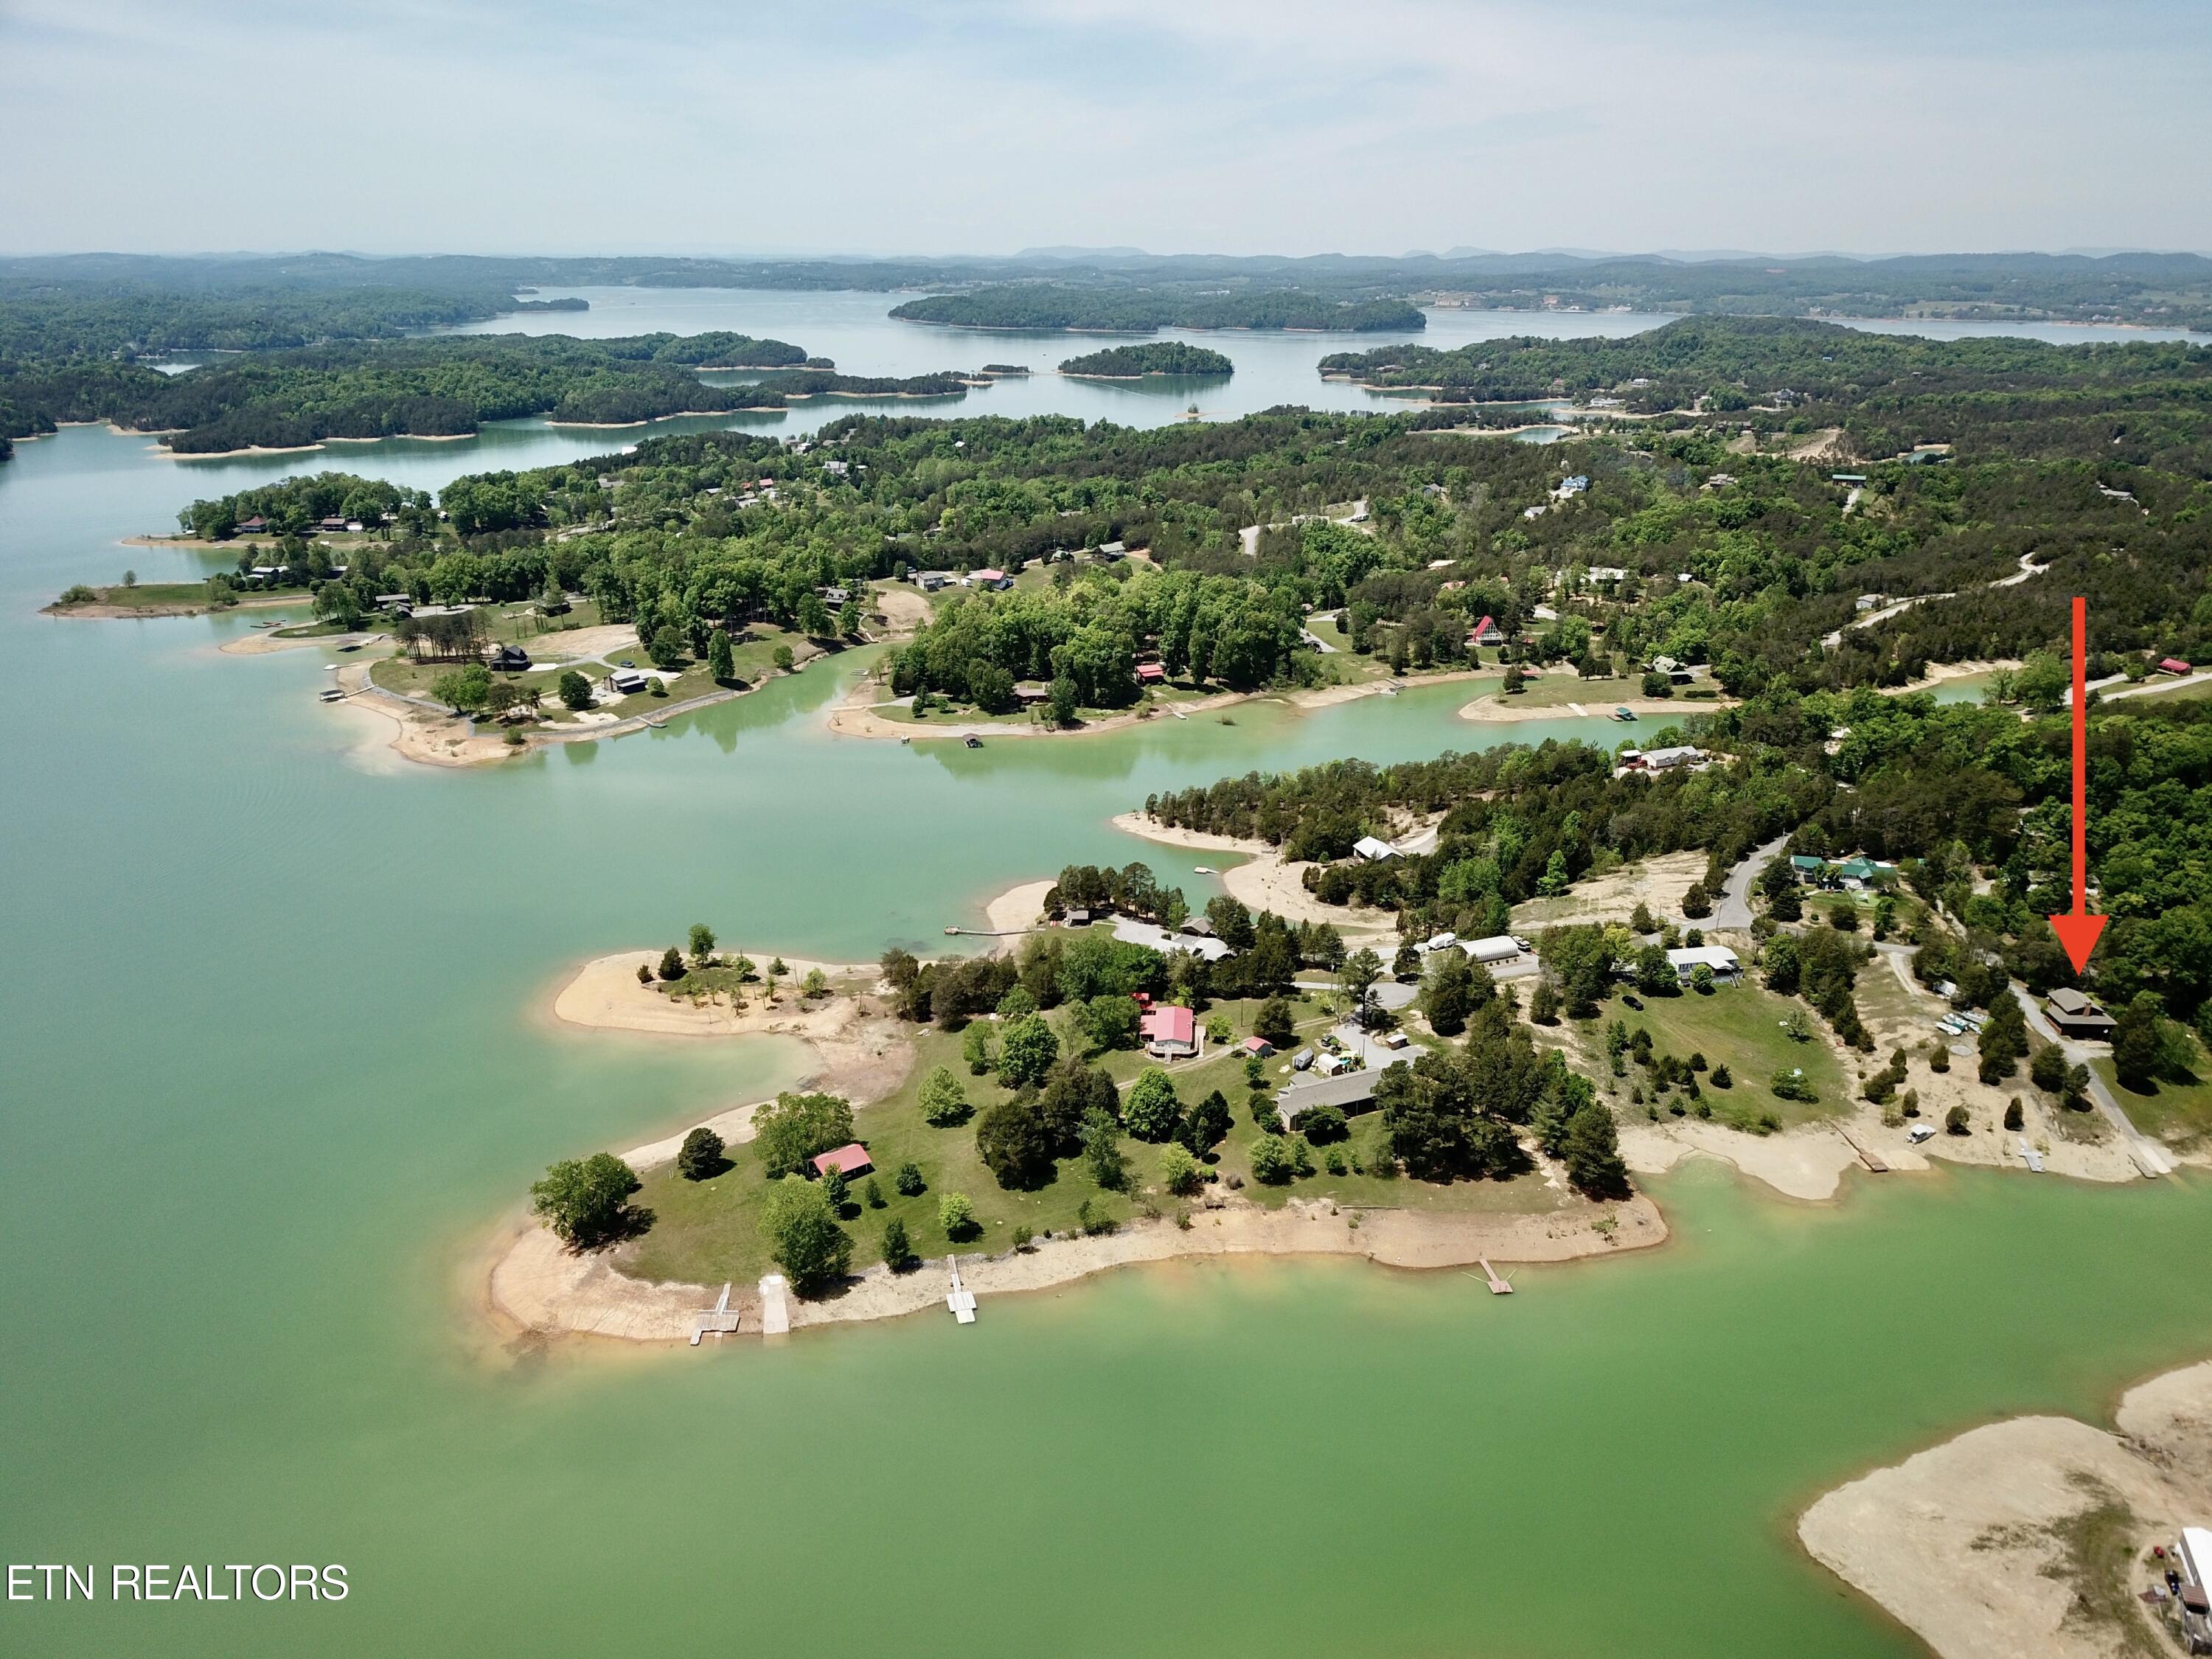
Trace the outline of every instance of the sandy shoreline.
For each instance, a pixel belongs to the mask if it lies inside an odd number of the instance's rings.
[[[1111,1235],[1042,1240],[1027,1252],[959,1257],[963,1281],[981,1297],[1051,1288],[1117,1267],[1198,1257],[1310,1255],[1360,1257],[1383,1267],[1419,1269],[1466,1267],[1485,1258],[1499,1264],[1562,1261],[1659,1245],[1668,1235],[1657,1206],[1641,1195],[1621,1204],[1589,1207],[1589,1214],[1436,1217],[1397,1211],[1341,1209],[1324,1200],[1270,1210],[1241,1200],[1231,1208],[1196,1211],[1188,1231],[1164,1219],[1133,1224]],[[712,1302],[720,1287],[641,1281],[623,1275],[604,1255],[573,1255],[540,1226],[530,1225],[510,1234],[489,1279],[489,1310],[507,1328],[541,1335],[586,1334],[666,1343],[686,1341],[694,1314]],[[878,1265],[829,1299],[788,1303],[792,1328],[897,1317],[942,1306],[946,1275],[942,1261],[930,1261],[914,1273],[896,1275]],[[760,1335],[758,1289],[744,1284],[732,1288],[732,1305],[741,1310],[740,1338]]]
[[[2167,1372],[2127,1391],[2115,1414],[2116,1434],[2069,1417],[2027,1416],[1984,1425],[1836,1488],[1811,1505],[1797,1522],[1797,1535],[1811,1556],[1905,1624],[1945,1659],[2008,1659],[2028,1652],[2065,1659],[2105,1659],[2125,1641],[2125,1625],[2142,1619],[2144,1638],[2164,1651],[2135,1595],[2150,1581],[2140,1556],[2153,1543],[2171,1543],[2183,1522],[2198,1522],[2212,1506],[2212,1363]],[[2127,1583],[2081,1583],[2080,1574],[2114,1569],[2068,1560],[2067,1527],[2107,1504],[2125,1506],[2120,1530],[2131,1556]]]
[[[1715,712],[1736,706],[1736,699],[1702,699],[1694,702],[1636,696],[1622,698],[1595,691],[1582,701],[1589,717],[1608,717],[1615,708],[1626,707],[1639,715],[1686,715]],[[1582,718],[1564,704],[1531,706],[1507,697],[1502,691],[1489,693],[1471,702],[1457,711],[1462,719],[1484,722],[1510,722]]]

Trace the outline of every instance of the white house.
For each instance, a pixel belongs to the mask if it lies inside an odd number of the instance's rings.
[[[1379,861],[1400,856],[1398,850],[1389,843],[1372,836],[1360,837],[1355,843],[1352,850],[1356,856],[1364,860]]]
[[[1708,968],[1716,980],[1734,981],[1741,976],[1741,965],[1736,952],[1726,947],[1709,945],[1668,950],[1667,956],[1680,982],[1687,984],[1699,964]]]
[[[1656,748],[1643,751],[1641,759],[1644,769],[1656,771],[1662,771],[1684,765],[1697,766],[1707,759],[1704,752],[1692,744]]]

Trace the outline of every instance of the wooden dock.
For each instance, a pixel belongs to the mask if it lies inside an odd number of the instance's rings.
[[[1889,1166],[1881,1157],[1847,1132],[1838,1128],[1838,1132],[1868,1170],[1875,1173],[1889,1172]]]
[[[1513,1293],[1513,1287],[1509,1280],[1499,1274],[1486,1259],[1480,1259],[1479,1263],[1486,1277],[1488,1289],[1494,1295],[1508,1295]]]
[[[975,1323],[976,1304],[975,1295],[965,1287],[959,1273],[956,1255],[950,1259],[951,1272],[949,1290],[945,1301],[957,1324]]]

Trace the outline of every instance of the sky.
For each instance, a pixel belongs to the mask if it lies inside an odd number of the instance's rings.
[[[0,252],[346,251],[512,253],[1002,253],[1036,245],[1136,246],[1154,252],[1304,253],[1545,248],[1884,252],[2212,246],[2212,5],[2199,0],[1805,3],[1802,0],[865,0],[775,6],[742,0],[0,0]]]

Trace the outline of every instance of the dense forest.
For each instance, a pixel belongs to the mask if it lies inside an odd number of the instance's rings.
[[[963,396],[967,382],[956,372],[902,380],[843,375],[788,343],[723,332],[687,337],[664,334],[587,341],[561,337],[477,336],[343,344],[235,356],[173,375],[134,364],[105,362],[49,366],[0,362],[0,430],[16,437],[53,429],[60,421],[106,420],[131,429],[156,432],[179,453],[207,453],[252,447],[291,447],[339,438],[468,434],[487,422],[544,414],[556,422],[623,425],[678,414],[786,407],[788,398],[825,394]],[[717,386],[698,378],[700,368],[762,369],[752,383]]]
[[[1426,326],[1425,315],[1403,300],[1356,300],[1290,289],[1222,295],[1158,289],[1121,289],[1051,283],[1025,283],[932,296],[896,305],[889,314],[907,320],[981,328],[1151,332],[1162,328],[1341,331],[1415,331]]]
[[[1234,372],[1231,359],[1218,352],[1182,342],[1161,342],[1108,349],[1063,361],[1058,367],[1062,374],[1112,378],[1133,378],[1149,375],[1225,376]]]

